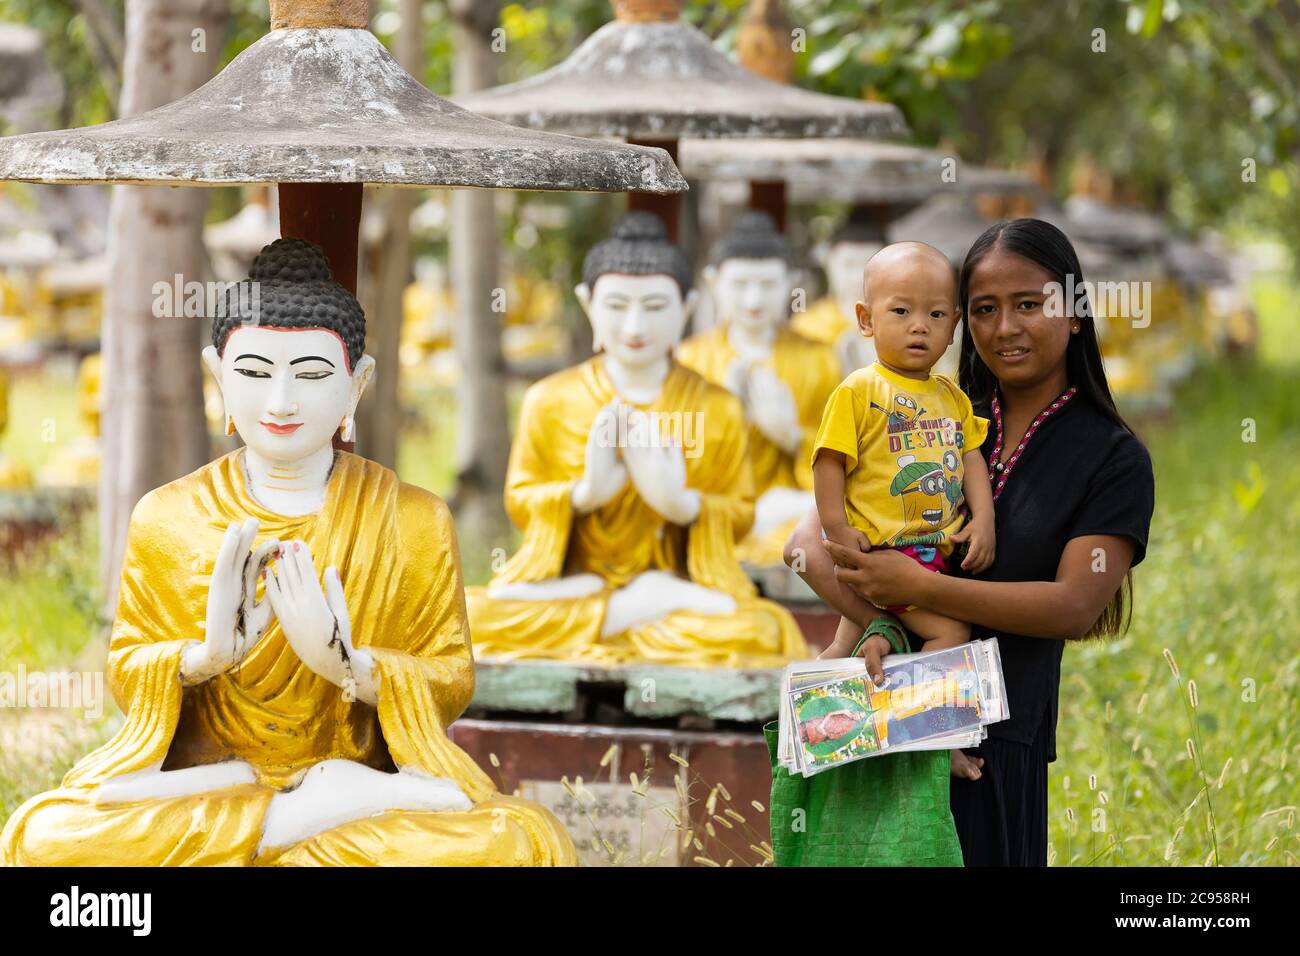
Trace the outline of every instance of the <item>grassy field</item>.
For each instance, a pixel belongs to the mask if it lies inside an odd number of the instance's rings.
[[[1264,344],[1258,365],[1238,368],[1225,364],[1205,369],[1181,389],[1175,422],[1144,434],[1155,463],[1157,500],[1147,559],[1135,572],[1136,606],[1131,631],[1119,641],[1067,648],[1063,667],[1058,752],[1050,777],[1050,853],[1054,865],[1295,864],[1297,856],[1296,798],[1299,793],[1297,715],[1300,706],[1300,579],[1284,550],[1300,533],[1300,354],[1290,337],[1296,292],[1272,280],[1257,290]]]
[[[1051,860],[1054,865],[1289,865],[1296,862],[1300,680],[1300,580],[1281,548],[1300,534],[1300,354],[1290,336],[1297,290],[1279,279],[1258,285],[1263,344],[1258,364],[1244,368],[1222,364],[1205,369],[1182,388],[1174,421],[1143,432],[1157,469],[1157,510],[1147,560],[1135,573],[1136,605],[1132,628],[1123,639],[1067,649],[1062,682],[1058,755],[1050,776]],[[102,622],[96,616],[94,517],[64,536],[45,558],[7,575],[0,586],[0,670],[97,666],[103,652]],[[52,786],[77,756],[111,732],[120,716],[110,710],[98,721],[44,717],[18,724],[13,713],[0,712],[0,821],[26,796]],[[434,423],[411,435],[401,454],[404,476],[446,494],[450,481],[451,429]],[[59,382],[16,381],[13,421],[30,421],[39,410],[71,425],[75,416]],[[3,448],[38,466],[49,450],[10,429]]]

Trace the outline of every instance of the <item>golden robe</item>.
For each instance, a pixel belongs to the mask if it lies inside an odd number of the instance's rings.
[[[474,675],[454,528],[445,503],[374,462],[339,451],[320,514],[289,518],[266,511],[247,493],[239,449],[143,497],[132,515],[108,662],[109,684],[127,719],[118,734],[71,769],[58,790],[36,796],[14,812],[0,837],[0,862],[11,865],[190,864],[277,865],[574,865],[573,843],[556,819],[540,806],[499,794],[484,772],[446,737],[446,728],[466,707],[473,693]],[[259,538],[302,539],[309,545],[318,570],[337,565],[349,608],[354,644],[373,654],[379,706],[344,699],[343,690],[303,666],[275,622],[240,667],[193,687],[183,687],[178,674],[185,641],[200,636],[212,566],[227,525],[252,516],[260,521]],[[255,855],[271,797],[310,766],[334,757],[389,771],[403,767],[456,781],[475,805],[469,812],[389,812],[349,822],[291,846]],[[202,794],[105,805],[94,802],[94,788],[104,780],[149,768],[178,769],[233,759],[245,760],[257,770],[258,783]]]
[[[774,444],[754,425],[749,426],[748,443],[756,494],[760,495],[773,488],[791,488],[806,491],[812,491],[811,459],[814,441],[826,402],[843,377],[837,355],[827,345],[809,339],[787,327],[781,327],[774,343],[771,356],[764,364],[791,390],[803,436],[800,448],[792,455]],[[719,325],[682,343],[678,351],[678,360],[717,385],[725,385],[728,368],[737,357],[724,326]],[[737,549],[742,561],[765,566],[783,564],[783,547],[799,519],[793,519],[759,537],[747,536]]]
[[[753,520],[753,478],[746,454],[746,429],[738,399],[683,366],[674,363],[655,402],[635,407],[658,414],[665,428],[675,423],[683,442],[688,486],[702,492],[699,516],[689,527],[672,525],[645,504],[631,481],[609,502],[587,515],[574,514],[571,489],[583,474],[587,439],[599,411],[618,397],[600,356],[537,382],[526,392],[508,468],[505,501],[511,520],[524,532],[521,547],[496,576],[492,585],[543,581],[570,574],[595,573],[605,581],[605,589],[586,597],[543,601],[492,598],[485,587],[466,589],[470,626],[479,655],[558,659],[605,664],[648,662],[705,667],[776,667],[809,654],[793,617],[777,604],[759,599],[735,558],[734,546]],[[650,569],[665,571],[730,595],[738,605],[734,615],[716,615],[674,610],[653,623],[602,638],[604,615],[612,592]]]
[[[804,337],[831,347],[835,347],[844,333],[857,330],[856,317],[844,316],[835,300],[828,296],[819,300],[806,310],[792,315],[790,327]]]

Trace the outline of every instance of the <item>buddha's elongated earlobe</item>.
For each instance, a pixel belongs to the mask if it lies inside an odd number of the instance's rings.
[[[354,437],[355,427],[353,415],[348,415],[343,420],[341,426],[341,440],[345,442],[352,442],[356,439]]]
[[[226,423],[225,434],[228,436],[233,436],[236,430],[233,416],[226,414]]]

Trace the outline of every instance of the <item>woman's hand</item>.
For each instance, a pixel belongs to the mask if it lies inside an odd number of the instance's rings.
[[[861,552],[828,540],[824,543],[836,565],[835,574],[838,580],[878,607],[914,604],[929,572],[906,555],[891,549],[880,549],[869,552]]]
[[[299,539],[283,545],[275,571],[266,578],[266,593],[287,641],[304,664],[315,673],[344,689],[350,696],[374,704],[377,699],[373,678],[373,660],[369,654],[352,646],[350,619],[340,578],[335,566],[325,571],[325,589],[321,588],[307,544]]]

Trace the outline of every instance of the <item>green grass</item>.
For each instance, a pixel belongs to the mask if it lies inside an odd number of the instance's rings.
[[[27,371],[6,373],[9,383],[8,425],[0,439],[0,455],[28,466],[33,476],[64,443],[85,433],[85,426],[77,413],[76,368],[67,362],[37,373]]]
[[[1297,726],[1300,674],[1296,637],[1300,611],[1300,584],[1290,552],[1300,531],[1300,356],[1290,336],[1297,289],[1271,280],[1260,298],[1263,348],[1256,366],[1217,365],[1201,371],[1181,389],[1173,423],[1144,433],[1156,470],[1156,510],[1146,562],[1135,571],[1136,605],[1131,631],[1121,640],[1068,648],[1063,667],[1057,761],[1050,770],[1050,851],[1053,864],[1156,865],[1291,865],[1296,862]],[[1243,441],[1247,418],[1254,421],[1255,442]]]

